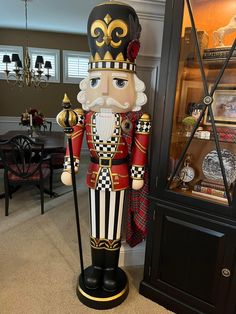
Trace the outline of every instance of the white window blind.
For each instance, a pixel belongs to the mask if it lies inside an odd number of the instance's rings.
[[[55,57],[52,55],[44,54],[40,54],[43,58],[45,64],[45,61],[50,61],[52,66],[52,69],[49,70],[50,75],[53,77],[55,77],[56,73],[55,74],[56,62]],[[32,53],[31,56],[32,56],[31,59],[31,67],[35,70],[37,70],[37,68],[35,68],[35,65],[36,59],[39,54],[35,53]],[[42,71],[43,69],[43,74],[46,74],[47,72],[47,70],[43,68]]]
[[[60,82],[60,66],[59,62],[60,58],[60,51],[56,49],[49,49],[35,48],[31,48],[31,47],[28,49],[31,61],[31,68],[35,70],[38,70],[35,68],[35,64],[37,56],[39,55],[43,57],[45,64],[45,61],[50,61],[52,66],[52,69],[49,70],[49,74],[51,75],[49,82],[53,82],[58,83]],[[47,73],[47,69],[43,69],[45,74]]]
[[[23,48],[19,46],[12,46],[0,45],[0,79],[6,79],[6,78],[4,70],[6,69],[6,64],[2,62],[3,60],[3,56],[8,54],[11,60],[12,54],[18,54],[21,60],[22,60],[23,52]],[[11,71],[15,68],[15,62],[10,62],[12,63],[8,63],[8,70]],[[11,77],[9,77],[9,79],[14,79]],[[13,73],[14,75],[14,72]]]
[[[80,80],[88,76],[88,71],[89,53],[80,52],[74,51],[63,51],[63,82],[66,83],[79,84]]]

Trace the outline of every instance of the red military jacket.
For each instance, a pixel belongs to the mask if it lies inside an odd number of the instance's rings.
[[[79,164],[80,155],[84,132],[86,136],[87,145],[90,152],[91,161],[88,167],[87,178],[87,184],[89,188],[103,190],[117,191],[127,189],[130,185],[130,179],[143,179],[147,155],[148,141],[151,124],[149,115],[145,114],[132,112],[126,113],[115,113],[115,124],[113,134],[108,140],[104,141],[99,137],[96,126],[96,117],[97,113],[91,111],[85,115],[81,109],[77,110],[79,120],[77,125],[74,127],[74,131],[72,135],[72,142],[74,162],[75,166]],[[64,166],[65,172],[70,164],[69,151],[67,146]]]

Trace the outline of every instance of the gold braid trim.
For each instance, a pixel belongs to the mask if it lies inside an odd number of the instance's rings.
[[[135,143],[139,150],[145,154],[146,154],[146,148],[136,139],[135,138]]]
[[[92,248],[98,249],[113,250],[111,251],[117,250],[119,249],[121,245],[121,241],[120,239],[112,240],[104,239],[100,239],[92,237],[90,237],[90,244]]]
[[[72,134],[72,139],[73,139],[79,136],[83,133],[83,130],[80,130],[76,131],[76,132]]]

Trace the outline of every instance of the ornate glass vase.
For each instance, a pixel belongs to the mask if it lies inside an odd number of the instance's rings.
[[[39,137],[40,127],[36,126],[32,126],[31,129],[31,136],[32,138],[36,138]]]

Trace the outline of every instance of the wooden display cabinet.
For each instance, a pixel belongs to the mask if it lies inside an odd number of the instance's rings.
[[[175,0],[166,0],[166,7],[161,66],[160,81],[153,120],[151,164],[151,187],[150,191],[151,209],[151,219],[146,251],[144,278],[140,285],[140,293],[163,305],[177,313],[210,313],[227,314],[236,313],[236,301],[234,294],[236,283],[236,195],[235,191],[236,169],[236,6],[235,0]]]

